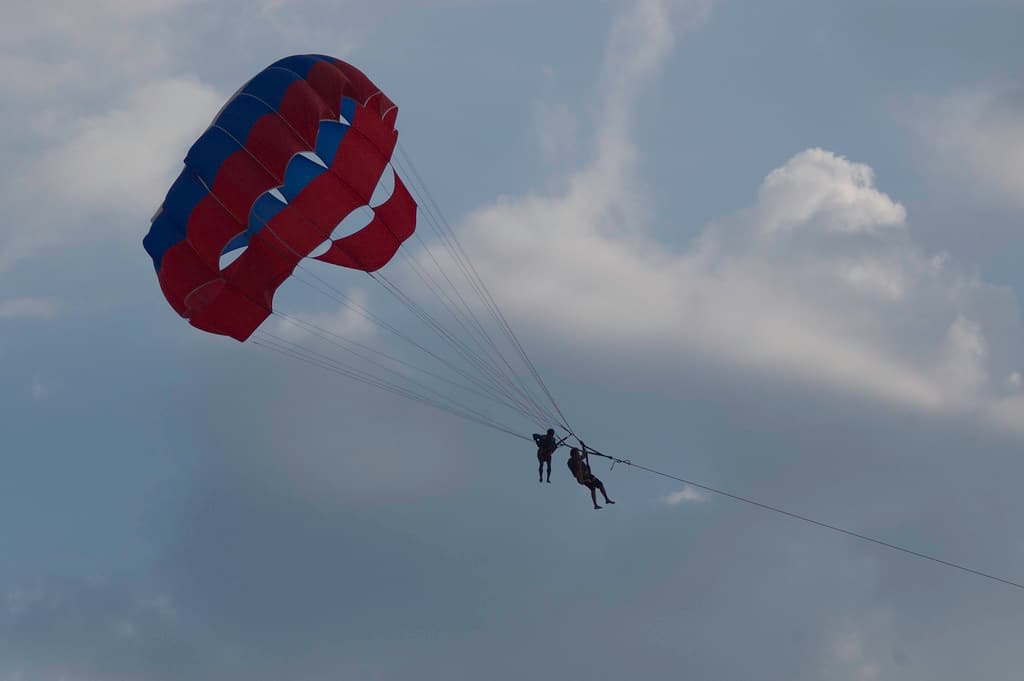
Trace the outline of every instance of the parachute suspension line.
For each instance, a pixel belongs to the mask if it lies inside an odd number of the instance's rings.
[[[405,377],[387,368],[373,360],[368,358],[366,355],[359,354],[358,352],[354,352],[351,348],[342,348],[347,350],[350,352],[367,360],[370,364],[374,365],[387,372],[395,375],[410,381],[410,382],[417,383],[409,378],[410,377]],[[447,401],[453,401],[449,398],[446,398],[435,390],[431,391],[439,397]],[[326,291],[316,289],[316,287],[313,287],[306,282],[303,282],[308,286],[322,293],[331,297]],[[306,352],[315,352],[307,348],[303,348],[297,344],[292,344],[295,346]],[[351,376],[351,371],[357,372],[365,376],[373,376],[364,372],[358,372],[358,370],[351,370],[347,375]],[[430,391],[432,390],[422,384],[416,383],[422,388]],[[472,413],[477,414],[473,410],[469,410],[463,406],[461,409]],[[276,236],[272,229],[267,226],[268,231],[276,238]],[[286,245],[282,242],[281,246],[283,247]],[[502,402],[504,400],[498,399],[499,402]],[[281,242],[280,238],[278,238],[278,241]],[[273,248],[279,248],[278,246]],[[518,409],[513,411],[519,411]],[[323,281],[324,280],[318,280]],[[317,354],[319,353],[314,353]],[[339,364],[341,363],[336,363]],[[482,415],[477,415],[480,416]]]
[[[449,332],[422,308],[398,287],[393,284],[385,277],[379,273],[368,275],[377,281],[401,303],[443,338],[448,341],[457,352],[495,385],[500,390],[516,403],[521,404],[520,400],[515,399],[508,391],[510,387],[514,389],[515,384],[507,384],[507,380],[495,376],[492,370],[470,349],[460,340]],[[524,407],[532,404],[527,398]],[[539,422],[544,423],[546,419],[542,417]],[[530,409],[532,414],[535,409]]]
[[[413,236],[423,249],[438,272],[458,299],[461,306],[456,305],[448,295],[443,292],[442,286],[433,279],[428,272],[422,271],[426,278],[430,280],[443,298],[452,304],[448,311],[455,317],[464,319],[477,330],[478,335],[483,339],[482,347],[489,348],[493,354],[497,356],[509,371],[522,390],[529,394],[531,401],[538,402],[517,372],[505,358],[498,346],[467,302],[461,291],[441,265],[430,246],[422,237],[418,231]],[[467,281],[475,288],[478,296],[483,300],[471,277],[467,275],[463,259],[446,238],[438,226],[438,221],[428,201],[421,201],[431,226],[446,247],[452,259],[459,267]],[[402,252],[419,274],[420,269],[413,258]],[[417,191],[415,178],[412,184],[414,191]],[[414,174],[416,169],[410,169]]]
[[[478,370],[500,388],[505,395],[518,404],[531,411],[538,425],[547,424],[550,420],[545,412],[532,397],[519,388],[515,382],[511,380],[497,368],[491,366],[479,357],[458,338],[454,336],[440,325],[432,316],[403,291],[380,274],[376,276],[382,280],[383,285],[425,323],[432,328],[456,348],[465,358],[476,366]]]
[[[262,161],[258,158],[243,144],[232,135],[229,131],[222,128],[219,128],[234,141],[241,148],[245,150],[250,158],[264,169],[268,174],[272,174]],[[281,239],[273,230],[268,227],[267,228],[270,232],[285,250],[291,251],[286,242]],[[291,129],[291,125],[282,117],[281,118]],[[304,218],[311,224],[307,216],[303,215]],[[212,194],[213,192],[212,188],[208,187],[207,188]],[[388,229],[389,233],[391,231],[389,227]],[[394,236],[393,231],[392,234]]]
[[[375,376],[365,371],[352,367],[332,358],[270,333],[263,332],[264,342],[272,342],[278,347],[287,348],[293,353],[314,361],[326,368],[335,368],[346,372],[349,377],[355,376],[370,381],[378,387],[385,387],[407,397],[414,396],[420,401],[435,405],[443,405],[446,409],[455,410],[463,414],[470,414],[481,420],[496,423],[493,419],[472,409],[458,404],[450,398],[440,395],[433,397],[429,394],[429,388],[407,377],[396,374],[399,378],[403,378],[419,388],[426,390],[427,394],[419,393],[414,389]]]
[[[460,311],[464,311],[465,315],[475,327],[480,336],[484,338],[490,348],[500,355],[500,350],[479,320],[472,311],[461,292],[445,271],[438,261],[428,243],[416,232],[414,237],[429,257],[435,268],[441,275],[455,294],[461,304]]]
[[[472,333],[472,328],[468,328],[457,313],[457,309],[452,309],[445,304],[446,308],[459,324],[476,343],[481,352],[484,360],[489,359],[488,367],[495,375],[512,387],[522,398],[530,403],[538,413],[544,413],[544,422],[548,424],[552,419],[551,413],[547,411],[530,391],[523,380],[509,363],[500,350],[470,310],[470,327],[475,326],[481,330],[483,341]],[[404,252],[403,254],[417,273],[421,273],[421,280],[442,299],[451,300],[434,280],[430,278],[429,273],[423,272],[413,258]],[[507,374],[495,360],[494,357],[509,370]],[[455,289],[456,294],[461,298],[461,294]]]
[[[389,373],[395,374],[401,378],[412,381],[405,375],[395,371],[357,351],[352,349],[354,347],[435,379],[512,409],[529,418],[529,414],[506,402],[490,394],[485,393],[375,349],[369,346],[347,338],[322,327],[279,311],[272,313],[292,325],[319,337],[329,343],[348,352]],[[426,385],[417,383],[422,388],[426,390],[433,390]],[[295,345],[300,345],[294,341],[291,341]]]
[[[491,342],[483,328],[466,303],[458,289],[440,266],[433,254],[417,232],[412,235],[419,242],[451,289],[462,304],[462,308],[458,306],[441,284],[437,281],[404,250],[400,252],[413,270],[424,284],[438,295],[443,302],[445,308],[467,333],[482,349],[486,348],[500,354],[498,348]],[[478,335],[474,335],[475,329]]]
[[[414,302],[396,286],[382,276],[380,277],[374,277],[372,273],[368,273],[373,278],[379,281],[383,280],[386,285],[385,287],[394,294],[398,294],[395,296],[408,307],[414,311],[424,321],[434,328],[441,336],[449,341],[456,349],[461,351],[460,354],[486,376],[504,393],[514,402],[521,405],[520,409],[513,408],[521,413],[525,410],[526,405],[522,405],[508,393],[508,387],[510,387],[522,397],[529,406],[528,410],[537,424],[542,426],[548,422],[554,420],[547,414],[545,409],[540,408],[538,401],[517,385],[517,381],[522,386],[521,380],[505,359],[495,345],[494,347],[498,355],[511,372],[514,378],[511,379],[502,372],[498,366],[489,366],[486,361],[481,358],[464,344],[459,341],[456,336],[443,327],[440,323],[435,320],[424,310],[420,307],[416,306]],[[337,343],[334,344],[337,345],[374,365],[383,370],[415,383],[415,381],[379,363],[369,359],[364,355],[354,351],[349,347],[342,346]],[[239,147],[245,149],[250,157],[266,171],[270,172],[258,158],[242,144],[232,136],[228,130],[222,131],[237,143]],[[275,245],[274,248],[284,251],[292,252],[286,242],[279,237],[273,230],[266,226],[268,230],[275,238],[279,245]],[[421,280],[436,293],[440,293],[440,291],[436,286],[432,286],[426,280],[425,275],[416,267],[413,261],[414,269]],[[455,303],[450,303],[450,299],[446,300],[447,296],[439,296],[443,303],[451,314]],[[456,262],[460,262],[461,267],[461,261],[465,256],[464,250],[460,253],[450,248]],[[480,342],[460,320],[460,323],[471,339],[478,343]],[[494,305],[493,299],[488,300],[481,295],[481,299],[490,307]],[[294,346],[299,348],[308,353],[313,351],[294,344]],[[535,377],[539,379],[539,375],[532,367],[532,363],[530,363],[531,369],[534,373]],[[212,187],[206,187],[212,196],[214,193]],[[304,214],[303,216],[312,227],[312,223]],[[430,390],[421,384],[417,384],[422,388]],[[365,377],[370,375],[360,371]],[[457,321],[459,321],[458,316],[453,314]],[[418,178],[421,185],[423,184],[422,179]],[[223,205],[219,198],[215,196],[219,202]],[[467,278],[472,284],[472,278]],[[475,273],[478,280],[480,275]],[[324,337],[322,333],[317,335]],[[347,375],[352,375],[350,371]],[[479,322],[476,323],[480,327]],[[505,325],[507,329],[507,321]],[[501,385],[504,381],[505,385]],[[433,203],[432,197],[430,200]],[[550,400],[550,393],[548,393],[549,397]],[[435,231],[437,229],[435,224]],[[547,392],[545,385],[545,392]],[[436,203],[434,205],[436,209]]]
[[[433,352],[353,301],[336,287],[301,264],[300,269],[318,282],[320,287],[299,276],[294,277],[305,285],[345,306],[431,357],[491,395],[492,400],[502,403],[537,424],[544,424],[546,420],[535,415],[515,399],[502,384],[494,379],[485,368],[473,360],[471,352],[469,358],[459,345],[459,341],[442,327],[434,329],[444,339],[472,365],[482,377],[491,383],[486,383]],[[410,310],[418,314],[425,323],[430,324],[429,315],[403,300],[404,293],[399,290],[390,290],[387,285],[383,286]],[[371,278],[378,279],[380,275],[375,276],[371,274]],[[321,332],[333,333],[321,328]]]
[[[484,307],[488,309],[489,313],[496,319],[492,306],[494,305],[493,299],[489,300],[481,287],[478,274],[475,278],[469,268],[469,260],[461,246],[453,240],[445,230],[442,216],[438,217],[439,210],[422,179],[411,164],[411,159],[400,149],[401,153],[406,157],[406,162],[413,177],[411,184],[414,191],[419,195],[419,202],[422,207],[435,234],[459,269],[466,281],[474,291]],[[432,252],[417,232],[416,236],[434,261],[436,266],[443,273]],[[471,317],[476,320],[482,330],[483,326],[467,304],[467,308]],[[449,279],[450,285],[458,294],[459,288]],[[394,163],[399,163],[398,159],[393,159]]]
[[[482,325],[467,303],[462,294],[442,268],[427,243],[417,234],[413,236],[420,244],[444,279],[462,304],[461,309],[427,271],[423,270],[409,254],[402,252],[413,268],[421,275],[421,279],[430,280],[426,285],[445,301],[444,306],[466,332],[468,336],[474,340],[484,355],[492,361],[492,367],[511,384],[517,385],[520,392],[532,403],[540,409],[540,402],[529,390],[520,376],[511,366],[498,345]],[[509,371],[507,377],[499,362]]]
[[[509,334],[503,329],[494,310],[493,298],[489,301],[477,282],[473,278],[465,264],[464,252],[460,255],[442,229],[438,220],[432,214],[429,203],[421,201],[432,225],[441,242],[445,244],[452,259],[459,267],[465,279],[476,292],[483,306],[487,308],[491,315],[507,338]],[[547,417],[548,425],[560,423],[558,418],[549,413]],[[510,369],[514,375],[518,376],[518,373],[514,371],[502,355],[503,361]],[[531,401],[538,403],[537,399],[531,396]],[[520,378],[520,386],[525,387]],[[547,412],[546,408],[541,410]],[[526,390],[529,394],[532,391]],[[458,287],[454,288],[458,292]]]
[[[546,414],[547,423],[557,423],[558,419],[550,412],[534,394],[517,370],[512,366],[490,334],[466,302],[462,294],[441,267],[429,246],[418,233],[414,235],[442,275],[455,292],[471,321],[485,340],[484,347],[489,348],[505,367],[522,394],[528,398],[540,411]]]
[[[536,400],[527,390],[520,377],[516,374],[493,341],[470,311],[468,319],[460,313],[459,308],[439,283],[417,263],[415,259],[404,251],[400,251],[405,259],[424,285],[434,293],[441,301],[446,310],[465,332],[467,337],[472,340],[480,351],[480,359],[487,364],[492,372],[510,385],[515,384],[519,386],[521,394],[535,406],[539,406]],[[511,377],[504,373],[497,361],[504,364],[509,370]],[[454,289],[457,296],[462,299],[458,289]],[[474,335],[474,326],[480,330]],[[389,282],[393,287],[398,288],[393,282]]]
[[[424,204],[432,225],[441,239],[447,246],[467,280],[475,290],[496,323],[516,350],[519,355],[561,419],[561,424],[565,430],[571,430],[568,421],[536,367],[530,358],[492,295],[459,241],[457,236],[432,195],[403,146],[399,143],[396,147],[418,189],[427,200]]]
[[[306,364],[326,370],[356,381],[437,409],[507,434],[522,440],[529,441],[527,437],[487,416],[466,408],[447,404],[441,399],[434,399],[415,391],[373,376],[365,372],[349,367],[328,357],[261,331],[257,331],[252,340],[253,344]]]
[[[443,328],[444,327],[435,321],[430,324],[435,328],[435,330],[439,333],[445,338],[452,342],[457,344],[457,340],[455,336]],[[475,365],[479,369],[481,369],[481,360],[474,353],[470,352],[464,352],[465,358],[470,361],[470,363]],[[409,297],[403,293],[402,296],[406,301],[412,301]],[[401,293],[400,289],[392,284],[391,286],[397,291]],[[548,419],[542,418],[539,420],[542,422],[547,422]],[[466,350],[465,345],[461,346],[464,351]],[[368,273],[372,277],[373,277],[372,273]],[[388,229],[389,233],[391,231],[389,227]],[[495,380],[493,376],[491,380]],[[534,400],[527,400],[532,402]],[[422,315],[420,319],[423,319]],[[385,225],[386,229],[388,227]]]
[[[725,497],[780,515],[886,548],[993,581],[1024,590],[1024,584],[1000,577],[895,544],[806,516],[719,489],[634,463],[630,460],[614,457],[588,448],[589,454],[611,460],[613,466],[618,463],[658,476],[680,482],[716,495]]]
[[[298,344],[260,330],[253,337],[253,344],[273,349],[285,355],[334,372],[363,383],[407,397],[421,397],[411,390],[401,386],[376,377],[366,372],[306,348]],[[426,395],[421,398],[427,400]]]
[[[457,409],[451,408],[437,401],[428,399],[397,387],[393,386],[364,377],[358,375],[324,361],[319,361],[285,347],[256,339],[252,343],[309,365],[344,376],[352,380],[366,384],[454,415],[458,417],[510,435],[525,440],[525,436],[511,429],[491,420],[477,417]]]
[[[512,408],[531,420],[535,418],[520,405],[514,403],[511,399],[491,385],[482,381],[471,373],[447,360],[372,313],[364,307],[353,301],[341,291],[308,269],[300,265],[301,269],[319,282],[324,288],[322,289],[298,275],[292,277],[315,291],[334,300],[384,330],[451,370],[483,391],[492,399]],[[319,330],[345,341],[344,337],[322,328]]]
[[[354,345],[395,362],[408,366],[463,389],[471,389],[422,369],[328,331],[310,322],[303,321],[280,312],[273,313],[297,326],[303,327],[340,348],[387,372],[407,381],[430,393],[434,393],[434,398],[417,393],[404,387],[342,363],[295,343],[276,337],[265,331],[259,332],[273,339],[269,343],[265,338],[261,344],[266,347],[274,343],[273,348],[286,355],[315,365],[333,372],[449,412],[496,429],[514,434],[512,430],[469,408],[408,377],[342,344]],[[342,304],[355,305],[342,294],[307,269],[302,269],[334,291],[334,295],[303,280],[304,284]],[[524,410],[498,397],[489,398],[531,419],[531,415]],[[382,322],[360,307],[372,321]],[[340,342],[330,341],[329,335],[335,335]],[[282,347],[286,342],[288,347]]]
[[[540,408],[540,403],[527,387],[520,376],[511,366],[466,302],[459,289],[440,266],[437,259],[418,233],[414,233],[433,263],[456,296],[461,302],[466,314],[460,314],[460,309],[437,281],[426,271],[404,249],[400,251],[422,283],[436,295],[446,310],[464,330],[469,338],[481,349],[483,355],[495,363],[489,367],[497,379],[506,382],[512,387],[519,386],[518,391],[526,401],[539,408],[538,412],[545,413],[546,409]],[[421,199],[419,203],[423,204],[436,232],[436,222],[428,204]],[[505,375],[495,361],[495,356],[508,368],[511,378]],[[458,254],[449,245],[449,251],[454,261],[462,267]],[[444,326],[435,320],[431,325],[437,332]],[[546,414],[543,419],[545,423],[552,421],[551,414]],[[392,282],[387,282],[396,290],[401,292],[400,288]],[[392,170],[398,175],[398,171],[392,158]],[[413,299],[402,291],[403,296],[407,302]],[[473,333],[474,326],[478,331],[478,336]],[[449,330],[446,336],[455,337]],[[415,185],[411,184],[414,192]],[[419,315],[425,322],[423,315]]]
[[[429,356],[485,390],[493,390],[493,389],[431,350],[372,313],[365,308],[352,300],[336,287],[306,268],[299,267],[323,285],[326,290],[318,288],[311,283],[299,277],[293,277],[322,294],[351,309],[364,318]]]
[[[435,325],[439,327],[438,332],[444,337],[449,338],[452,343],[459,349],[458,340],[455,336],[443,329],[440,325]],[[310,272],[307,268],[303,267],[303,270],[312,275],[317,279],[317,281],[321,282],[328,286],[328,287],[333,289],[335,287],[330,287],[330,285],[326,283],[323,279],[319,278]],[[476,364],[477,370],[481,372],[482,374],[487,375],[486,369],[480,366],[482,365]],[[547,421],[543,418],[533,417],[526,417],[531,418],[537,421],[537,423],[542,424]],[[475,357],[475,353],[469,352],[468,360],[470,360],[470,364],[475,364],[473,360]],[[512,408],[516,411],[522,412],[521,406],[516,408]],[[497,384],[499,388],[503,388],[499,381]],[[308,286],[309,284],[307,282],[303,282]],[[501,391],[507,393],[506,389]],[[407,298],[409,297],[404,295],[404,294],[401,295]],[[373,278],[373,274],[371,274],[371,278]],[[499,399],[500,402],[504,400]],[[475,360],[480,361],[478,358]],[[321,293],[325,293],[323,290]],[[494,378],[489,380],[495,380]],[[508,398],[511,398],[510,394]],[[398,289],[395,287],[396,291]],[[342,295],[343,299],[345,297]],[[313,287],[315,291],[315,287]]]

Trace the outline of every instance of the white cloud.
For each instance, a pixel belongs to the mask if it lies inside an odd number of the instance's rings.
[[[956,389],[956,394],[969,395],[988,381],[986,366],[987,347],[980,325],[961,316],[952,323],[947,331],[946,338],[947,362],[946,367],[948,384]]]
[[[945,404],[945,389],[933,372],[945,368],[962,383],[982,370],[985,354],[972,347],[962,325],[946,339],[948,327],[964,315],[948,301],[961,286],[959,279],[940,270],[908,241],[905,223],[896,222],[904,210],[865,181],[870,176],[845,159],[819,150],[809,150],[793,157],[758,194],[766,202],[707,229],[691,251],[681,254],[669,253],[636,230],[631,208],[636,189],[615,192],[588,170],[575,177],[568,195],[501,202],[470,217],[471,249],[500,283],[500,299],[524,317],[543,317],[556,329],[564,309],[574,309],[573,340],[582,332],[592,343],[664,352],[696,352],[731,365],[807,379],[910,406],[934,408]],[[917,339],[924,347],[904,348],[907,329],[902,319],[912,305],[926,303]],[[784,196],[799,196],[794,209],[787,213]],[[849,179],[847,191],[837,190],[837,177]],[[806,178],[798,193],[791,178]]]
[[[1008,291],[957,272],[945,254],[928,254],[914,243],[905,207],[877,187],[871,167],[819,148],[803,150],[766,175],[752,205],[706,227],[688,250],[673,252],[651,238],[649,200],[634,168],[638,153],[632,139],[626,107],[636,107],[640,86],[654,74],[673,43],[665,2],[639,2],[616,24],[605,65],[607,88],[591,162],[571,173],[564,192],[504,198],[469,215],[460,233],[503,306],[516,318],[547,326],[565,344],[579,347],[582,341],[591,357],[628,358],[634,365],[685,356],[714,362],[725,368],[776,376],[915,410],[980,414],[987,422],[1005,425],[1016,407],[1003,401],[1001,380],[1023,362],[1020,352],[991,352],[990,347],[1008,347],[1022,332],[1018,309]],[[701,191],[700,187],[679,187],[680,195]],[[572,310],[573,324],[562,324],[566,310]]]
[[[40,99],[67,112],[69,96],[106,94],[108,88],[119,82],[123,86],[140,77],[151,77],[166,67],[174,50],[186,48],[186,37],[168,23],[175,12],[195,2],[195,0],[101,0],[85,3],[72,0],[56,0],[45,2],[21,2],[5,9],[5,20],[0,28],[0,65],[0,84],[6,92],[19,94],[13,101],[28,97],[34,110]]]
[[[81,239],[86,217],[101,217],[90,221],[89,237],[94,240],[128,224],[137,232],[144,227],[178,171],[190,141],[204,129],[223,102],[223,96],[201,82],[178,78],[149,83],[134,89],[101,114],[67,122],[49,148],[25,163],[20,175],[7,182],[12,201],[43,208],[26,210],[24,218],[0,237],[0,271],[46,247]]]
[[[686,485],[683,489],[668,494],[658,499],[662,503],[671,506],[678,505],[684,503],[701,503],[705,502],[710,498],[709,495],[690,485]]]
[[[852,681],[875,681],[881,677],[881,666],[871,658],[865,650],[865,646],[862,635],[858,631],[850,630],[837,635],[832,643],[832,671],[826,676],[837,679],[848,679]]]
[[[25,55],[15,54],[0,54],[0,86],[11,96],[31,97],[35,98],[46,94],[74,79],[79,71],[75,65],[67,62],[55,63],[42,61]]]
[[[1019,86],[1015,89],[989,88],[958,92],[941,99],[924,102],[918,115],[918,129],[934,158],[932,166],[954,176],[966,179],[976,188],[989,195],[998,196],[1019,208],[1024,208],[1024,91]]]
[[[104,114],[79,121],[71,137],[63,145],[40,158],[30,176],[33,185],[43,186],[82,206],[97,207],[113,213],[150,214],[160,202],[167,187],[177,172],[189,144],[208,124],[222,104],[224,97],[208,86],[189,79],[172,79],[145,85],[130,93],[126,99]]]
[[[906,218],[906,210],[874,187],[874,172],[865,164],[848,162],[836,163],[836,155],[821,149],[809,149],[785,165],[772,171],[765,179],[759,191],[756,221],[758,232],[767,235],[803,228],[831,232],[873,232],[886,228],[901,228]]]
[[[100,230],[122,224],[113,218],[131,210],[147,219],[162,197],[157,182],[169,179],[170,160],[180,162],[188,142],[181,131],[195,132],[198,122],[206,124],[221,102],[207,87],[179,74],[175,62],[188,55],[190,33],[179,29],[180,11],[195,0],[102,0],[86,3],[57,0],[49,2],[23,2],[6,9],[0,35],[0,87],[10,95],[1,142],[8,150],[8,169],[0,173],[0,196],[8,206],[8,226],[0,234],[0,272],[48,247],[82,238],[82,223],[95,217],[91,239],[107,235]]]
[[[1012,395],[997,399],[989,406],[985,414],[986,418],[992,423],[1004,429],[1024,435],[1024,395]]]
[[[840,278],[852,288],[861,292],[894,302],[903,299],[906,293],[907,282],[902,269],[898,263],[888,263],[868,257],[864,257],[845,263],[839,263],[837,273]]]
[[[0,319],[49,319],[55,316],[59,307],[57,301],[51,298],[14,298],[0,301]]]

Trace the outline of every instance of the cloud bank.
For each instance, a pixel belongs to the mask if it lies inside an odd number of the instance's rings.
[[[915,242],[907,208],[879,187],[872,167],[821,147],[802,150],[767,173],[747,207],[704,226],[687,247],[673,251],[653,237],[653,206],[637,171],[639,153],[632,138],[632,109],[644,83],[653,78],[673,43],[666,3],[639,3],[614,28],[602,79],[608,86],[601,110],[591,160],[572,172],[564,191],[502,198],[470,215],[461,229],[469,249],[495,286],[498,299],[518,318],[534,320],[594,356],[673,365],[686,358],[814,386],[925,413],[975,415],[987,424],[1024,432],[1021,390],[1011,377],[1021,372],[1023,329],[1013,292],[960,271],[947,254],[927,252]],[[697,186],[680,186],[679,202],[702,189]]]
[[[1024,88],[990,86],[958,91],[943,97],[928,100],[922,104],[917,123],[918,132],[927,146],[933,165],[944,173],[969,183],[972,188],[986,196],[995,197],[1018,209],[1024,208]]]

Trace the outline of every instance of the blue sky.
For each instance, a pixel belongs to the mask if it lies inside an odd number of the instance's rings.
[[[1024,249],[1024,102],[1018,32],[1024,8],[1017,0],[773,3],[715,0],[346,2],[49,1],[7,7],[0,35],[4,164],[0,190],[8,216],[0,230],[0,402],[5,416],[0,503],[0,679],[453,679],[547,677],[902,681],[1019,678],[1022,619],[1017,591],[627,470],[599,470],[618,506],[596,514],[557,458],[552,485],[537,486],[532,448],[521,441],[187,326],[162,299],[141,240],[190,143],[240,83],[283,54],[334,54],[362,67],[398,103],[401,140],[577,430],[598,447],[633,460],[1017,581],[1024,579],[1023,503],[1024,362],[1019,255]],[[351,323],[293,286],[282,300],[326,324]],[[347,274],[330,272],[375,310],[388,312],[386,301]]]

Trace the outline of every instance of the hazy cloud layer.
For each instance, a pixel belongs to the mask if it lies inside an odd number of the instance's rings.
[[[611,86],[600,120],[593,161],[574,172],[564,193],[506,198],[468,218],[470,248],[496,276],[501,296],[523,318],[541,319],[553,329],[569,330],[568,342],[583,334],[592,350],[635,352],[642,347],[664,356],[695,352],[728,366],[816,381],[824,386],[915,409],[978,413],[983,420],[1020,429],[1019,393],[1009,378],[1022,367],[1020,311],[1012,291],[958,270],[955,261],[944,253],[928,253],[915,244],[906,208],[877,187],[871,167],[818,148],[800,152],[766,175],[751,206],[710,225],[684,251],[671,253],[653,239],[644,185],[637,178],[629,115],[621,103],[636,101],[638,84],[652,76],[672,41],[663,19],[647,7],[613,30],[612,53],[604,68]],[[572,327],[557,323],[570,308],[575,318]],[[679,187],[682,198],[699,188]],[[630,59],[616,54],[633,47]]]
[[[1024,209],[1024,90],[1019,85],[1012,87],[991,86],[958,92],[920,104],[918,129],[934,167],[941,173],[968,182],[973,191],[1005,201],[1017,209]]]
[[[821,94],[813,74],[798,73],[801,112],[774,123],[753,95],[742,119],[768,139],[798,130],[799,144],[756,148],[702,142],[715,126],[678,124],[653,144],[644,133],[654,107],[674,111],[721,86],[752,93],[748,31],[770,32],[779,53],[798,49],[806,35],[831,35],[839,46],[849,22],[780,4],[777,25],[717,24],[708,2],[617,2],[604,52],[580,53],[574,39],[598,31],[595,5],[581,1],[572,23],[550,29],[552,49],[535,37],[559,8],[502,2],[293,3],[108,2],[19,4],[0,28],[0,73],[13,99],[2,140],[13,159],[0,183],[14,219],[0,228],[5,434],[0,481],[0,679],[111,679],[520,679],[527,677],[762,679],[773,681],[1017,681],[1021,667],[1019,599],[1003,587],[630,469],[599,467],[616,505],[596,513],[559,460],[550,484],[537,484],[533,447],[246,345],[197,333],[166,309],[138,242],[189,141],[243,76],[280,53],[321,50],[339,55],[395,34],[377,65],[403,72],[413,60],[427,72],[481,27],[513,37],[470,53],[453,75],[480,83],[508,49],[508,73],[539,73],[556,59],[592,79],[556,100],[510,87],[501,102],[544,128],[501,131],[500,155],[470,169],[436,166],[439,179],[524,160],[518,143],[533,131],[547,174],[524,192],[464,198],[480,207],[455,227],[563,403],[603,448],[666,471],[1014,579],[1023,564],[1020,435],[1024,412],[1019,302],[1011,290],[959,265],[957,255],[924,247],[909,181],[866,118],[842,145],[810,132],[826,113],[850,106],[862,52],[829,62],[800,54],[838,88]],[[1015,102],[1000,95],[955,102],[939,94],[931,121],[963,140],[944,147],[948,132],[934,132],[936,154],[962,160],[962,175],[985,196],[1013,204]],[[679,224],[676,207],[657,202],[657,184],[682,203],[711,189],[657,170],[680,141],[702,165],[754,166],[708,224]],[[375,343],[380,336],[359,313],[333,305],[307,317],[323,328]],[[487,119],[443,127],[453,108],[438,107],[427,133],[466,146],[494,136]],[[88,311],[39,288],[38,282],[77,290]],[[266,329],[295,340],[306,333],[278,320]],[[906,55],[917,36],[901,32],[889,46]],[[505,20],[532,20],[539,32],[508,31]],[[892,7],[877,3],[866,13],[885,26]]]
[[[55,316],[59,309],[58,303],[53,298],[14,298],[4,300],[0,299],[0,319],[49,319]]]

